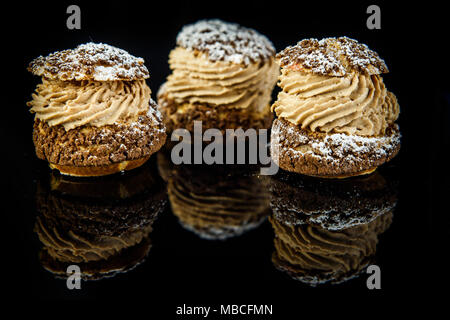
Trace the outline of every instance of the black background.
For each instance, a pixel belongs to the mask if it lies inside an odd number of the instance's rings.
[[[274,304],[275,314],[300,316],[303,309],[319,313],[337,310],[348,311],[355,306],[363,306],[367,311],[384,310],[386,304],[394,304],[401,309],[399,301],[417,299],[421,303],[408,306],[427,306],[447,276],[440,246],[448,244],[448,212],[442,199],[448,192],[444,154],[448,146],[449,122],[448,102],[450,98],[447,83],[442,80],[447,73],[448,63],[445,58],[448,29],[444,10],[436,5],[420,6],[379,3],[382,13],[381,30],[367,30],[366,25],[366,7],[373,3],[321,2],[244,2],[212,1],[200,3],[162,1],[158,2],[80,2],[82,22],[81,30],[66,30],[67,3],[15,3],[3,13],[4,55],[4,72],[6,103],[3,107],[2,150],[6,204],[3,213],[10,221],[5,244],[8,254],[7,260],[14,286],[9,296],[15,300],[29,303],[45,300],[44,306],[55,305],[58,300],[104,300],[112,308],[125,302],[137,301],[137,308],[151,314],[161,313],[165,319],[175,315],[175,307],[182,304],[213,305],[232,303],[257,304]],[[308,288],[288,278],[273,268],[270,258],[273,248],[273,233],[269,222],[241,237],[223,243],[203,241],[180,227],[171,213],[167,211],[156,223],[152,240],[154,244],[146,263],[127,274],[113,279],[86,284],[80,292],[66,290],[64,281],[53,279],[52,275],[41,268],[37,256],[39,244],[32,230],[35,216],[34,195],[37,180],[48,167],[36,159],[31,139],[33,118],[25,105],[39,80],[26,71],[26,66],[35,57],[90,41],[109,43],[144,59],[152,77],[147,81],[154,95],[169,73],[167,60],[169,52],[175,45],[175,38],[182,26],[203,18],[218,18],[254,28],[269,38],[278,51],[304,38],[346,35],[367,44],[384,58],[390,70],[384,78],[387,88],[396,94],[401,108],[400,125],[403,136],[401,153],[390,165],[400,180],[399,201],[391,228],[381,237],[377,254],[382,270],[382,291],[369,291],[365,285],[365,277],[338,286],[322,288]]]

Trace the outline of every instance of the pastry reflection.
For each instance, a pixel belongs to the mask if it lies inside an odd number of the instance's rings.
[[[95,280],[105,278],[129,271],[145,260],[151,247],[150,235],[153,223],[157,217],[166,208],[167,198],[164,183],[157,174],[154,161],[138,169],[118,175],[89,179],[80,179],[63,176],[53,171],[48,178],[39,180],[36,196],[38,214],[35,225],[35,230],[43,246],[39,254],[40,261],[44,268],[59,277],[65,277],[68,265],[76,264],[80,267],[83,280]]]
[[[268,181],[263,177],[257,175],[258,171],[247,166],[182,165],[173,165],[170,160],[170,154],[159,152],[158,157],[158,165],[161,175],[167,182],[169,201],[173,212],[177,217],[181,225],[201,238],[211,240],[223,240],[238,236],[257,227],[266,219],[270,212],[270,195],[268,189]]]
[[[397,198],[396,183],[390,182],[378,172],[368,176],[342,181],[314,179],[282,172],[271,179],[271,206],[274,214],[269,218],[275,233],[274,245],[275,250],[272,256],[272,261],[276,268],[286,273],[292,278],[312,286],[323,284],[338,284],[356,277],[373,263],[379,236],[390,227]]]

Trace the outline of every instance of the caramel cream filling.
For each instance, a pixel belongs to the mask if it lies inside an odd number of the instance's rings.
[[[31,107],[30,111],[36,114],[36,118],[46,122],[51,126],[61,125],[68,130],[84,125],[101,126],[122,122],[128,122],[135,121],[140,113],[145,112],[149,109],[149,103],[151,92],[150,88],[146,84],[145,80],[125,81],[70,81],[48,80],[43,78],[42,83],[37,86],[36,91],[32,96],[32,100],[26,104]]]
[[[273,58],[263,62],[255,63],[246,66],[229,62],[219,61],[213,62],[208,59],[207,54],[186,49],[178,46],[170,53],[169,62],[172,73],[167,79],[164,89],[168,96],[178,103],[187,102],[193,104],[198,103],[213,106],[226,106],[232,108],[237,108],[268,112],[267,106],[270,101],[271,93],[279,75],[279,68]]]
[[[367,75],[354,72],[341,77],[323,76],[282,67],[279,84],[282,89],[271,109],[280,117],[294,124],[313,131],[355,134],[363,136],[372,136],[383,135],[387,127],[397,119],[399,114],[399,107],[395,95],[387,91],[381,77],[377,75]]]

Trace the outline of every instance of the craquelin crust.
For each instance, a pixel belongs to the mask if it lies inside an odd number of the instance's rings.
[[[281,67],[289,67],[318,74],[332,76],[343,76],[348,72],[355,71],[367,74],[379,74],[389,72],[384,60],[380,58],[376,52],[370,49],[364,44],[362,44],[355,40],[347,37],[341,37],[337,38],[325,38],[319,41],[318,39],[304,39],[293,46],[289,46],[276,55]]]
[[[271,140],[271,151],[272,157],[279,167],[287,171],[294,172],[306,175],[327,178],[341,178],[370,173],[379,166],[393,158],[398,152],[400,148],[400,133],[397,125],[390,126],[383,137],[368,138],[355,135],[351,136],[343,134],[328,134],[304,130],[283,119],[275,119],[272,127]]]
[[[275,55],[275,48],[268,38],[260,34],[255,30],[238,25],[238,24],[226,22],[216,19],[210,20],[200,20],[193,24],[184,26],[178,35],[176,41],[178,46],[191,50],[207,53],[208,58],[212,61],[227,61],[233,63],[242,63],[245,65],[269,59]]]
[[[256,114],[244,109],[230,109],[229,107],[211,106],[203,104],[191,104],[187,103],[179,104],[169,97],[164,93],[158,96],[158,102],[168,133],[178,128],[184,128],[192,132],[194,129],[194,120],[201,121],[203,130],[210,128],[216,128],[220,130],[224,133],[226,129],[236,129],[241,128],[244,130],[251,128],[257,129],[269,129],[273,119],[273,115],[269,111],[269,107],[267,107],[267,114],[262,114],[258,113]]]
[[[99,127],[91,126],[82,126],[66,131],[61,125],[50,127],[46,122],[36,119],[34,124],[33,139],[37,156],[43,160],[47,160],[53,167],[63,169],[62,173],[85,176],[90,175],[100,175],[109,174],[141,165],[152,154],[160,149],[165,142],[166,136],[163,124],[156,121],[147,114],[141,114],[136,121],[130,124],[116,124]]]
[[[44,77],[48,79],[65,81],[70,80],[83,80],[106,81],[125,80],[129,81],[149,78],[149,73],[144,64],[144,60],[131,55],[124,50],[105,44],[92,42],[80,45],[74,49],[69,49],[52,53],[45,57],[40,56],[33,60],[29,65],[28,70],[35,75]]]

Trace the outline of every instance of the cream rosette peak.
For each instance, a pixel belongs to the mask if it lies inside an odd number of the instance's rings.
[[[177,47],[170,52],[169,63],[172,72],[164,86],[164,92],[177,103],[201,104],[213,107],[217,106],[238,109],[244,109],[267,113],[272,91],[279,74],[279,67],[275,61],[275,49],[269,40],[252,29],[242,27],[236,24],[223,22],[219,20],[204,20],[192,25],[185,26],[177,38]]]
[[[340,38],[308,39],[300,41],[297,45],[288,47],[277,55],[277,59],[281,67],[281,73],[278,84],[282,90],[279,94],[277,100],[271,107],[278,117],[286,120],[293,124],[316,132],[356,134],[362,136],[377,136],[384,135],[388,127],[392,125],[399,116],[399,106],[395,95],[386,89],[381,74],[389,72],[384,62],[375,51],[370,50],[367,46],[347,37]]]

